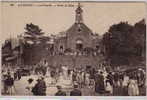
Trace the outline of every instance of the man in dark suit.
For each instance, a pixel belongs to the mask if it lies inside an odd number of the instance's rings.
[[[57,86],[58,91],[57,92],[55,95],[56,96],[66,96],[66,93],[63,91],[61,86]]]
[[[81,90],[78,89],[78,84],[76,84],[75,83],[74,88],[70,93],[70,96],[82,96],[82,94]]]

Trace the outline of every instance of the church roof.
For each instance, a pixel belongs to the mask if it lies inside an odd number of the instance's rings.
[[[91,32],[91,28],[90,30],[83,22],[83,18],[82,13],[83,11],[81,7],[80,3],[78,3],[78,6],[76,10],[74,11],[76,12],[75,19],[75,23],[66,31],[66,35],[69,34],[75,34],[79,32],[82,32],[84,34],[88,34],[86,33],[93,35],[92,30]]]
[[[75,23],[66,31],[67,35],[69,33],[78,31],[79,27],[82,32],[82,30],[85,31],[87,33],[91,33],[92,34],[91,28],[90,30],[84,23]]]

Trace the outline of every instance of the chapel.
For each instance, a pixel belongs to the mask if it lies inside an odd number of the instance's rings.
[[[83,50],[85,48],[92,48],[94,49],[99,47],[99,41],[98,37],[99,38],[98,34],[94,34],[90,28],[86,25],[85,24],[83,18],[83,11],[79,2],[78,6],[75,11],[75,21],[71,27],[65,31],[64,35],[62,35],[62,36],[55,39],[55,51],[57,52],[61,52],[66,50],[67,49],[71,49],[71,50],[76,52],[77,51]]]

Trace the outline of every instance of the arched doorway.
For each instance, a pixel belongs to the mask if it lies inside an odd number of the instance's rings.
[[[76,49],[78,50],[82,50],[83,48],[83,41],[80,39],[79,38],[76,42]]]

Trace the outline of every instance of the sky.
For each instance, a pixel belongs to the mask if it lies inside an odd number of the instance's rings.
[[[75,21],[75,10],[77,7],[78,3],[76,2],[27,2],[23,3],[19,2],[2,2],[0,6],[1,6],[1,24],[2,28],[1,35],[1,41],[3,41],[8,38],[12,37],[16,37],[16,36],[21,34],[24,33],[25,29],[24,29],[26,24],[31,23],[32,23],[39,26],[43,31],[46,35],[53,34],[57,34],[60,32],[65,31],[72,26],[72,25]],[[144,2],[131,2],[127,3],[123,2],[115,2],[111,3],[101,2],[81,2],[82,7],[83,11],[83,19],[85,24],[95,33],[97,33],[101,35],[108,31],[108,30],[111,25],[119,23],[121,21],[128,21],[128,23],[133,25],[135,23],[146,17],[146,6]]]

